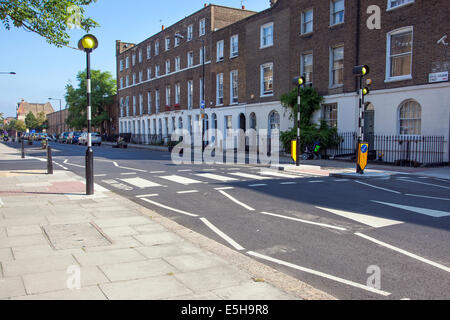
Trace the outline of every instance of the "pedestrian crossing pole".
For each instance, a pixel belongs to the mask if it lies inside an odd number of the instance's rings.
[[[80,39],[78,45],[79,49],[86,52],[87,60],[86,84],[87,88],[87,118],[88,140],[88,147],[86,151],[85,161],[86,167],[86,195],[93,195],[94,193],[93,161],[93,154],[91,134],[91,80],[90,57],[90,53],[98,47],[98,41],[95,36],[89,34]]]
[[[301,76],[293,78],[293,84],[297,86],[297,107],[298,105],[297,112],[297,131],[296,148],[295,152],[296,156],[296,166],[300,166],[300,140],[301,142],[300,134],[300,130],[301,114],[300,110],[301,100],[301,89],[303,86],[305,82],[305,77]]]
[[[369,92],[368,87],[363,87],[363,80],[364,76],[368,75],[370,70],[367,65],[363,65],[359,66],[355,66],[353,69],[353,75],[358,76],[359,82],[358,95],[359,103],[358,136],[356,148],[356,173],[364,174],[364,170],[367,164],[368,146],[367,142],[364,142],[364,107],[365,103],[364,98]],[[368,86],[371,84],[371,80],[368,78],[366,82]]]

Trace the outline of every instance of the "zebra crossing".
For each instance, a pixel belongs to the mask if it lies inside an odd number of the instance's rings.
[[[211,173],[206,170],[195,172],[192,170],[179,170],[170,175],[153,174],[149,177],[139,176],[141,177],[127,177],[121,174],[119,178],[103,180],[101,181],[108,184],[123,184],[128,185],[134,189],[154,189],[163,187],[167,187],[166,183],[185,186],[198,185],[212,183],[216,183],[259,182],[271,180],[275,181],[289,179],[312,178],[316,177],[310,174],[296,175],[292,175],[275,171],[266,170],[246,172],[227,169],[229,170]],[[260,184],[257,186],[265,186],[268,184]],[[254,184],[250,184],[249,187],[255,186]],[[280,184],[288,184],[285,181]]]

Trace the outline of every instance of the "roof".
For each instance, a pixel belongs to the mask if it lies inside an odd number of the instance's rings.
[[[34,103],[29,103],[23,100],[18,104],[17,113],[17,115],[25,115],[25,116],[30,112],[31,112],[36,116],[38,113],[43,112],[47,115],[47,114],[55,112],[50,102],[44,103],[46,104]]]

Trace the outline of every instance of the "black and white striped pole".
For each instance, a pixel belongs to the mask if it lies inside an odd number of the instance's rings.
[[[86,152],[85,160],[86,180],[86,195],[94,195],[94,178],[93,157],[93,153],[91,135],[91,81],[90,58],[90,53],[98,47],[98,41],[95,36],[89,34],[80,39],[78,45],[79,49],[86,52],[87,60],[86,84],[87,88],[87,118],[88,140],[88,146]]]
[[[301,154],[300,150],[300,146],[301,140],[300,135],[301,113],[300,114],[301,108],[300,109],[301,103],[301,89],[303,86],[305,82],[305,77],[301,76],[293,78],[293,84],[297,86],[297,103],[298,107],[297,114],[297,129],[296,150],[296,166],[300,166],[300,156]]]

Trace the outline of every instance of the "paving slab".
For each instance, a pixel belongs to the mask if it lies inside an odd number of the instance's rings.
[[[65,224],[44,226],[43,228],[52,245],[56,249],[70,249],[87,247],[104,246],[110,245],[111,243],[95,226],[90,223],[79,223],[77,224]]]
[[[107,300],[107,299],[98,286],[93,286],[85,288],[68,290],[59,291],[55,291],[47,293],[32,295],[22,296],[11,299],[14,300]]]
[[[14,247],[25,246],[35,245],[42,244],[40,245],[48,244],[48,242],[45,238],[43,234],[39,234],[41,235],[35,235],[19,236],[9,237],[3,238],[0,242],[0,248]]]
[[[169,298],[186,295],[194,293],[172,276],[162,276],[160,277],[155,277],[144,279],[125,281],[105,284],[101,284],[100,287],[107,297],[112,300],[155,300]]]
[[[120,249],[118,250],[110,250],[95,252],[88,252],[80,254],[74,254],[77,261],[83,266],[98,266],[110,264],[115,264],[125,262],[145,260],[146,258],[141,254],[137,251],[133,249]]]
[[[30,246],[16,247],[12,248],[12,250],[15,260],[31,259],[38,258],[42,258],[54,256],[64,256],[71,255],[77,253],[83,253],[83,249],[54,250],[49,244],[44,245]]]
[[[177,270],[165,261],[161,259],[152,259],[143,261],[123,263],[117,264],[100,266],[100,268],[106,275],[111,281],[133,280],[165,275],[173,273]]]
[[[296,299],[292,296],[287,294],[281,290],[270,285],[264,282],[248,282],[250,283],[245,283],[238,286],[231,287],[213,290],[212,292],[220,298],[226,300],[291,300]]]
[[[229,263],[224,260],[214,255],[203,252],[198,253],[188,254],[176,256],[168,257],[164,257],[164,261],[165,260],[182,272],[185,272],[199,270],[210,268],[216,266],[222,265],[226,265]]]
[[[0,279],[0,299],[3,299],[13,297],[21,296],[26,294],[24,286],[21,278],[19,277],[9,277],[11,278],[6,278]]]
[[[211,292],[204,292],[200,293],[196,293],[187,295],[172,297],[173,298],[161,299],[163,300],[167,300],[186,301],[207,300],[224,300]]]
[[[13,259],[13,257],[12,252],[10,248],[4,248],[0,249],[0,263],[3,262],[8,261],[12,261]],[[0,276],[1,278],[1,273]]]
[[[0,218],[0,227],[17,226],[29,225],[33,224],[37,225],[48,224],[48,220],[44,217],[30,217],[26,218],[18,218],[6,219]]]
[[[94,221],[100,228],[113,227],[126,226],[141,225],[149,223],[151,223],[151,221],[149,218],[141,216],[137,216],[133,217],[114,218],[110,219],[95,219]]]
[[[134,226],[133,229],[137,231],[140,234],[150,234],[162,232],[167,232],[168,230],[164,227],[161,225],[157,223],[151,223],[153,224],[148,224],[140,226]]]
[[[146,246],[137,248],[135,249],[148,258],[151,259],[163,257],[177,256],[181,255],[194,253],[198,253],[202,251],[199,247],[195,246],[188,242],[178,242],[180,243],[152,246]]]
[[[137,239],[137,240],[147,246],[151,246],[165,244],[181,242],[185,241],[184,239],[175,234],[171,232],[160,232],[158,233],[149,234],[137,235],[133,237]]]
[[[122,237],[117,237],[111,238],[112,244],[107,246],[91,247],[87,247],[83,248],[84,253],[85,252],[95,252],[106,251],[122,249],[126,249],[142,247],[144,245],[138,241],[131,236],[124,236]]]
[[[229,265],[222,265],[220,266],[214,267],[201,270],[201,272],[195,271],[180,273],[175,273],[175,277],[183,283],[189,288],[195,292],[199,292],[210,291],[216,289],[237,286],[246,281],[252,281],[251,276]]]
[[[39,227],[41,226],[34,225],[31,225],[27,226],[15,226],[7,227],[7,233],[9,237],[14,236],[21,236],[37,234],[41,234],[43,233],[41,228]]]
[[[102,230],[107,236],[111,237],[115,237],[128,236],[135,235],[139,234],[139,232],[132,228],[128,226],[124,226],[122,227],[117,227],[103,228]]]
[[[57,256],[34,259],[27,259],[10,261],[2,262],[3,270],[5,277],[10,277],[29,274],[46,272],[62,270],[67,270],[68,266],[77,265],[77,263],[71,255],[67,255],[65,256]]]
[[[0,227],[0,239],[6,237],[6,228],[4,227]]]
[[[29,294],[37,294],[68,289],[71,289],[67,286],[73,284],[70,277],[73,276],[73,273],[69,273],[65,270],[60,271],[55,271],[43,273],[25,275],[23,276],[26,292]],[[94,267],[79,268],[80,276],[80,283],[81,287],[85,287],[110,282],[99,269]]]

